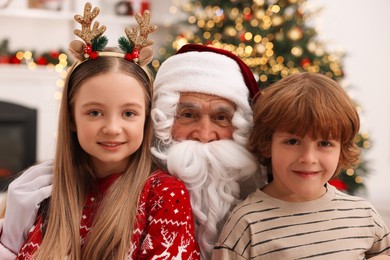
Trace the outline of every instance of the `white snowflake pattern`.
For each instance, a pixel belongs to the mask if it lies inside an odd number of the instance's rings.
[[[152,206],[152,210],[154,210],[162,208],[163,202],[164,201],[162,196],[158,196],[160,197],[154,202]]]
[[[145,209],[146,204],[145,202],[141,202],[143,203],[139,204],[138,210],[138,214],[142,216],[145,216],[146,208]]]

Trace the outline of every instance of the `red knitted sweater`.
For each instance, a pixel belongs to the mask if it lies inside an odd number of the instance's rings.
[[[177,178],[172,176],[165,172],[158,170],[148,179],[144,186],[142,191],[138,208],[137,220],[129,246],[129,259],[200,259],[199,247],[196,241],[194,233],[194,221],[188,192],[183,182]],[[99,204],[96,198],[102,195],[121,174],[113,174],[103,179],[99,180],[97,192],[92,192],[87,196],[80,225],[80,230],[81,244],[83,244],[92,226],[94,214]],[[31,259],[32,254],[38,249],[42,240],[42,216],[39,215],[34,226],[32,227],[27,240],[19,252],[17,259]]]

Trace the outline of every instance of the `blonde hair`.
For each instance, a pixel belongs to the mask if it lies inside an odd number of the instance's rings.
[[[69,260],[82,259],[124,259],[128,254],[133,229],[136,218],[138,200],[143,186],[151,171],[151,160],[150,149],[152,137],[152,129],[150,116],[152,80],[146,71],[137,65],[122,58],[114,57],[100,57],[95,60],[89,60],[71,68],[67,78],[61,103],[58,130],[58,136],[54,167],[52,195],[47,214],[47,224],[41,246],[36,253],[36,259],[63,259],[67,255]],[[85,81],[91,77],[112,71],[125,74],[134,77],[144,87],[146,104],[146,119],[144,129],[144,140],[140,147],[129,159],[129,166],[125,173],[114,182],[102,201],[96,214],[92,228],[87,236],[82,251],[80,237],[80,224],[82,212],[89,186],[96,181],[92,169],[90,157],[81,147],[74,131],[73,107],[76,94]]]
[[[254,127],[249,138],[247,148],[257,156],[261,164],[267,167],[269,176],[272,180],[271,169],[271,159],[269,156],[271,147],[272,135],[277,130],[284,131],[296,134],[301,137],[310,134],[315,139],[320,138],[341,140],[341,152],[338,166],[334,175],[338,175],[341,168],[352,166],[358,161],[360,151],[354,141],[355,136],[358,134],[360,123],[358,114],[355,105],[344,90],[333,80],[323,75],[315,73],[298,73],[284,78],[270,86],[264,91],[259,96],[254,107]]]

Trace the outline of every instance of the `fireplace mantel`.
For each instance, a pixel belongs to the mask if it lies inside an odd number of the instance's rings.
[[[0,65],[0,100],[36,109],[38,114],[37,131],[37,161],[40,161],[53,158],[56,141],[56,133],[58,116],[59,100],[57,96],[61,89],[57,87],[57,81],[61,79],[60,74],[54,70],[50,70],[46,67],[38,67],[33,70],[29,69],[26,65]]]

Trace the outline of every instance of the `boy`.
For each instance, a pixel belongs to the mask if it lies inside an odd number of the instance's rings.
[[[364,259],[372,257],[379,259],[390,259],[390,240],[389,229],[370,203],[360,198],[342,193],[326,182],[338,174],[341,168],[349,167],[358,161],[359,151],[353,140],[359,130],[359,118],[354,104],[342,88],[334,81],[320,74],[302,73],[286,77],[268,88],[259,96],[254,109],[254,127],[248,142],[248,149],[255,153],[259,161],[267,170],[269,184],[253,193],[233,210],[224,227],[214,250],[212,259]]]

